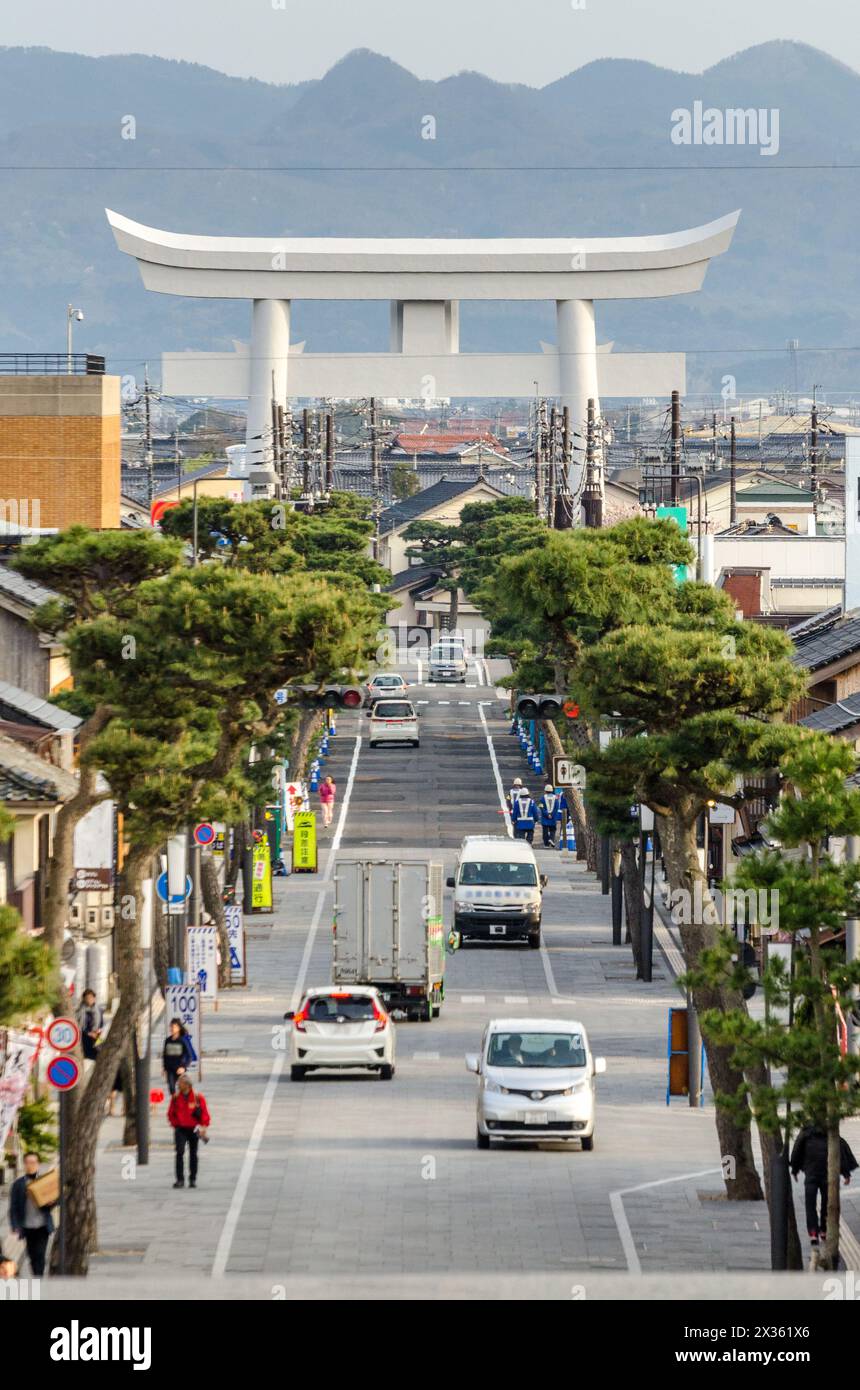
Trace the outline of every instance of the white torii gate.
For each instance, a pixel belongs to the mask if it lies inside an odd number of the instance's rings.
[[[271,401],[297,397],[531,397],[535,390],[570,407],[573,429],[583,434],[588,399],[604,397],[661,396],[685,387],[684,353],[617,354],[596,345],[594,300],[659,297],[700,289],[711,258],[729,248],[739,211],[700,227],[672,234],[620,238],[463,239],[265,238],[185,235],[151,228],[106,210],[119,249],[137,259],[145,287],[156,292],[192,297],[252,300],[250,348],[237,345],[233,353],[164,353],[162,363],[163,388],[172,395],[248,396],[248,456],[271,461]],[[290,346],[290,310],[293,299],[391,301],[391,337],[389,353],[306,353]],[[541,353],[459,353],[459,304],[460,300],[555,300],[558,348]],[[578,449],[570,483],[577,491],[582,455]]]

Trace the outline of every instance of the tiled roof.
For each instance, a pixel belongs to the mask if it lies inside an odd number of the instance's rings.
[[[842,700],[823,707],[798,721],[801,726],[817,731],[835,733],[860,723],[860,691],[847,696]]]
[[[379,530],[383,534],[420,517],[439,506],[475,488],[481,483],[502,495],[498,490],[484,480],[473,477],[465,480],[450,480],[444,477],[436,483],[408,498],[402,499],[381,513],[379,521]]]
[[[24,720],[41,725],[59,732],[76,730],[82,722],[80,718],[41,698],[18,688],[7,682],[0,681],[0,717],[10,719],[14,722],[25,722],[19,717],[24,716]]]
[[[58,597],[57,592],[49,589],[13,570],[4,565],[0,565],[0,592],[4,593],[24,604],[35,609],[51,599]]]
[[[397,592],[402,590],[415,588],[433,581],[439,578],[440,572],[438,568],[430,565],[416,565],[401,571],[393,576],[391,583],[387,586],[389,592]]]
[[[46,762],[36,754],[11,739],[0,737],[0,801],[13,802],[63,802],[75,795],[78,789],[77,777]]]
[[[792,633],[795,647],[793,658],[795,665],[815,671],[855,652],[860,652],[860,615],[841,618],[823,630],[815,628],[807,634]]]
[[[494,451],[501,453],[506,452],[505,446],[493,435],[488,433],[462,431],[456,432],[419,433],[415,434],[401,433],[392,441],[392,449],[401,451],[407,454],[458,454],[479,444],[484,444]]]

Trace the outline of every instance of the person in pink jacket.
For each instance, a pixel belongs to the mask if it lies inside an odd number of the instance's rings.
[[[319,795],[323,817],[323,825],[327,827],[331,825],[336,794],[336,785],[331,776],[327,775],[319,786]]]

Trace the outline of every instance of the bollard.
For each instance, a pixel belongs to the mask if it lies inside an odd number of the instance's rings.
[[[573,819],[569,818],[567,823],[566,846],[569,851],[576,852],[577,847]]]

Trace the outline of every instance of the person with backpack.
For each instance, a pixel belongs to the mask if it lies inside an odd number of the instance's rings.
[[[172,1097],[175,1093],[178,1079],[195,1060],[188,1034],[180,1019],[175,1018],[170,1021],[168,1034],[165,1039],[162,1056],[162,1068]]]
[[[176,1179],[173,1188],[185,1187],[184,1157],[186,1146],[189,1152],[189,1188],[196,1188],[198,1168],[198,1142],[208,1143],[208,1131],[211,1121],[204,1094],[194,1091],[191,1078],[184,1072],[178,1079],[177,1089],[170,1102],[166,1118],[174,1130]]]
[[[790,1158],[790,1168],[795,1182],[802,1170],[804,1174],[805,1202],[807,1227],[811,1245],[814,1251],[826,1234],[827,1211],[828,1157],[828,1133],[822,1124],[806,1125],[797,1135]],[[849,1185],[851,1172],[858,1167],[857,1161],[845,1139],[840,1137],[840,1172],[845,1185]]]

